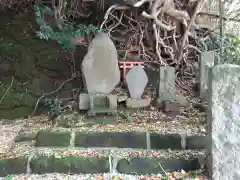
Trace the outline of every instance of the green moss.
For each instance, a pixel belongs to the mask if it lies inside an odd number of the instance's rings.
[[[6,164],[7,162],[7,160],[5,159],[1,159],[0,162],[0,164]]]
[[[1,36],[0,41],[0,54],[2,61],[6,67],[6,71],[9,76],[0,76],[0,99],[11,83],[12,75],[15,77],[14,82],[4,99],[0,106],[0,111],[1,117],[8,118],[10,119],[30,115],[31,111],[32,112],[38,98],[44,93],[40,84],[39,85],[38,68],[39,65],[56,67],[56,59],[59,53],[58,49],[53,47],[49,43],[39,39],[34,35],[30,35],[29,31],[32,31],[29,22],[31,16],[27,13],[10,13],[0,20],[0,32]]]
[[[28,107],[15,107],[17,108],[9,109],[0,109],[0,112],[1,118],[8,119],[6,118],[10,119],[14,119],[27,116],[31,114],[32,112],[32,108]]]
[[[20,60],[21,59],[22,61],[25,57],[29,57],[29,56],[41,58],[48,59],[52,57],[57,56],[57,52],[55,48],[54,48],[49,44],[42,40],[40,40],[36,37],[31,35],[25,31],[30,30],[30,26],[28,22],[29,18],[27,13],[18,13],[13,17],[11,21],[1,26],[0,27],[0,32],[2,36],[0,40],[0,49],[1,55],[7,55],[10,57],[14,57]]]
[[[31,83],[25,82],[22,83],[17,80],[14,80],[13,83],[5,97],[2,103],[4,106],[4,108],[12,108],[17,107],[23,105],[27,106],[28,104],[32,104],[36,102],[36,98],[33,98],[28,92],[28,85]],[[4,94],[7,90],[11,83],[11,77],[2,77],[0,83],[0,94]]]
[[[31,168],[33,173],[47,173],[45,172],[51,173],[55,172],[64,173],[69,173],[69,172],[74,174],[85,173],[99,173],[108,172],[109,170],[109,164],[108,157],[104,157],[100,158],[96,157],[91,157],[71,156],[49,156],[49,157],[41,155],[37,155],[34,159],[31,160]]]
[[[70,143],[71,135],[69,133],[65,132],[56,132],[46,131],[42,131],[40,132],[39,132],[36,138],[36,142],[35,146],[38,147],[38,146],[47,147],[68,147]]]

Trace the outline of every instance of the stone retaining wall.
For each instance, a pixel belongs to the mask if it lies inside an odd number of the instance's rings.
[[[12,158],[10,159],[0,160],[0,178],[11,174],[33,173],[33,174],[56,173],[86,174],[100,173],[117,172],[125,174],[149,174],[154,173],[156,174],[163,173],[162,168],[167,172],[170,172],[180,170],[190,171],[199,169],[200,167],[198,159],[189,160],[181,159],[171,159],[149,158],[144,158],[136,157],[125,159],[124,157],[120,158],[115,156],[101,157],[66,156],[64,157],[37,155],[38,156],[20,157]]]
[[[36,174],[53,173],[65,173],[78,174],[109,173],[117,172],[125,174],[156,174],[163,173],[162,168],[167,172],[182,170],[188,171],[200,169],[200,163],[198,157],[189,160],[182,158],[163,156],[164,158],[134,156],[127,157],[123,157],[119,155],[110,153],[91,156],[92,155],[83,156],[82,154],[69,156],[46,155],[41,153],[36,153],[27,157],[16,157],[16,158],[0,160],[0,176],[5,176],[9,174],[32,173]],[[109,148],[113,147],[120,148],[143,149],[170,149],[174,150],[193,149],[204,149],[207,144],[207,140],[205,136],[186,136],[175,134],[164,134],[137,132],[86,132],[70,131],[66,132],[50,131],[44,131],[39,132],[33,136],[21,135],[16,138],[16,142],[35,140],[35,147],[42,149],[41,147],[50,149],[54,147],[67,148],[91,148],[95,147],[100,148]]]
[[[208,144],[206,136],[184,136],[176,134],[169,134],[163,135],[155,133],[133,132],[99,132],[95,133],[73,132],[60,132],[42,131],[37,134],[36,139],[35,137],[36,142],[35,146],[38,147],[85,147],[83,148],[92,147],[109,147],[141,149],[173,149],[171,150],[177,149],[181,150],[182,149],[205,149],[206,145]]]

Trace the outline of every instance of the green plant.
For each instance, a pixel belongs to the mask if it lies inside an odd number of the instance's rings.
[[[35,5],[35,10],[36,20],[39,25],[40,29],[41,30],[37,32],[37,36],[41,39],[47,40],[52,39],[50,40],[55,40],[60,44],[61,44],[63,49],[69,51],[73,50],[75,48],[75,44],[73,43],[72,39],[77,36],[87,36],[92,33],[103,32],[103,30],[96,27],[91,24],[89,25],[78,24],[67,22],[62,23],[61,26],[53,28],[48,25],[45,20],[44,16],[47,15],[53,16],[54,14],[52,10],[48,7],[46,6],[42,6],[42,7]]]
[[[14,175],[7,175],[5,178],[5,180],[10,180],[14,178]]]
[[[230,38],[229,39],[229,46],[226,48],[225,49],[226,58],[229,59],[230,62],[240,65],[240,38],[234,37]]]
[[[225,37],[224,35],[222,42],[223,41],[224,58],[224,62],[231,63],[239,64],[240,66],[240,38],[236,37],[236,36],[229,33],[225,33]],[[201,41],[200,45],[200,49],[203,51],[216,51],[218,54],[221,47],[221,38],[219,34],[220,33],[215,32],[209,38],[204,41]]]
[[[54,118],[65,111],[64,110],[63,102],[57,98],[44,98],[43,100],[44,106],[48,111],[48,115],[50,118]]]

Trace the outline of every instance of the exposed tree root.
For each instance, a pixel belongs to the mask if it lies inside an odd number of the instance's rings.
[[[100,26],[104,28],[114,41],[117,47],[120,57],[120,58],[130,60],[141,60],[149,62],[159,63],[161,65],[167,65],[175,66],[177,70],[181,70],[181,75],[186,75],[193,74],[192,61],[196,61],[198,58],[189,59],[189,56],[193,56],[197,57],[197,54],[201,52],[200,48],[198,46],[199,39],[204,38],[209,34],[204,33],[210,29],[201,29],[195,20],[196,17],[201,10],[205,2],[204,0],[201,0],[197,2],[191,2],[192,6],[192,11],[190,12],[184,9],[179,9],[185,5],[183,3],[171,0],[141,0],[131,5],[136,8],[140,8],[144,3],[149,2],[149,8],[144,10],[136,17],[132,9],[128,6],[113,5],[107,10],[103,21]]]

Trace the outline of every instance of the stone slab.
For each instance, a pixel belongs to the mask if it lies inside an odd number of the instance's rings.
[[[198,170],[200,167],[198,160],[198,159],[189,160],[181,159],[162,159],[156,158],[152,159],[148,158],[132,158],[128,160],[125,159],[121,159],[118,163],[117,170],[119,173],[132,174],[153,174],[151,173],[158,174],[165,174],[166,171],[167,172],[179,171],[183,170],[188,171]],[[164,172],[163,172],[162,168],[163,168],[165,172]]]
[[[187,136],[186,139],[186,149],[206,149],[210,144],[209,145],[210,141],[208,137],[209,136],[198,136],[194,135],[196,136]]]
[[[6,159],[0,163],[0,177],[6,176],[12,174],[23,174],[27,173],[34,174],[60,173],[69,174],[84,174],[107,173],[110,171],[109,161],[108,157],[79,156],[51,156],[37,155],[37,154],[30,160],[28,165],[28,157],[24,158],[20,157],[12,159]],[[162,167],[165,172],[170,172],[182,170],[189,171],[199,170],[200,166],[197,158],[189,160],[181,159],[170,159],[156,158],[130,157],[127,159],[123,158],[118,161],[117,160],[116,169],[119,173],[130,174],[160,174],[164,174]],[[115,158],[113,155],[112,160]]]
[[[209,83],[209,93],[208,104],[210,108],[207,125],[207,132],[211,137],[212,141],[210,145],[207,149],[210,154],[211,152],[212,160],[212,164],[210,161],[209,164],[208,169],[213,171],[209,173],[211,173],[212,179],[217,180],[219,179],[224,180],[233,180],[240,179],[240,141],[239,137],[240,131],[240,66],[237,65],[225,64],[215,66],[211,71],[210,69],[209,77],[211,80]]]
[[[146,137],[145,133],[131,132],[126,132],[122,133],[118,132],[112,132],[92,133],[85,133],[77,132],[75,138],[75,146],[78,147],[86,147],[84,148],[91,147],[108,147],[127,148],[141,148],[145,149],[147,144],[146,143]]]
[[[76,147],[82,147],[86,148],[91,147],[107,147],[128,148],[138,148],[147,149],[147,140],[145,132],[75,132],[75,137],[74,141]],[[46,131],[46,132],[42,131],[35,138],[36,142],[35,147],[68,147],[70,140],[70,133],[64,132],[50,132]],[[176,149],[180,150],[183,149],[182,144],[182,137],[178,134],[166,134],[150,133],[150,139],[151,149]],[[205,149],[209,141],[205,136],[200,136],[195,135],[195,136],[185,136],[186,145],[185,149]],[[98,121],[98,119],[95,120]]]
[[[213,51],[205,51],[207,52],[202,52],[201,55],[199,63],[199,69],[200,67],[199,73],[200,91],[200,98],[205,100],[208,87],[208,79],[209,69],[213,67],[214,66],[215,56],[215,52]]]
[[[46,147],[66,147],[70,145],[70,141],[71,137],[70,133],[66,132],[54,132],[42,131],[41,133],[40,131],[36,137],[36,142],[35,146],[37,147],[41,147],[45,146]]]
[[[126,101],[126,107],[129,108],[142,108],[149,107],[150,105],[151,100],[149,99],[138,99],[128,98]]]
[[[151,143],[151,149],[182,149],[181,138],[181,136],[177,134],[164,135],[155,133],[151,133],[150,137]]]
[[[27,172],[27,162],[28,162],[26,158],[24,157],[15,157],[17,158],[4,159],[0,159],[0,177],[2,177],[12,174],[22,174]]]
[[[31,141],[35,140],[38,133],[37,131],[35,132],[30,132],[32,131],[28,132],[21,132],[17,135],[15,139],[15,143],[22,142]]]
[[[106,33],[97,33],[95,37],[89,45],[87,54],[86,54],[82,63],[82,70],[86,88],[87,88],[88,93],[104,93],[108,94],[112,92],[117,84],[120,82],[120,72],[118,64],[118,56],[116,48],[114,44],[110,38]]]
[[[105,173],[109,172],[109,161],[107,157],[99,157],[101,158],[96,157],[92,157],[74,156],[54,157],[56,156],[38,156],[31,160],[30,165],[30,166],[32,173],[38,174],[53,173],[63,173],[80,174],[101,173]]]
[[[144,67],[138,66],[134,66],[134,67],[130,69],[126,76],[126,81],[129,92],[131,98],[136,99],[141,99],[141,97],[148,82],[148,78],[146,73],[143,68]]]

